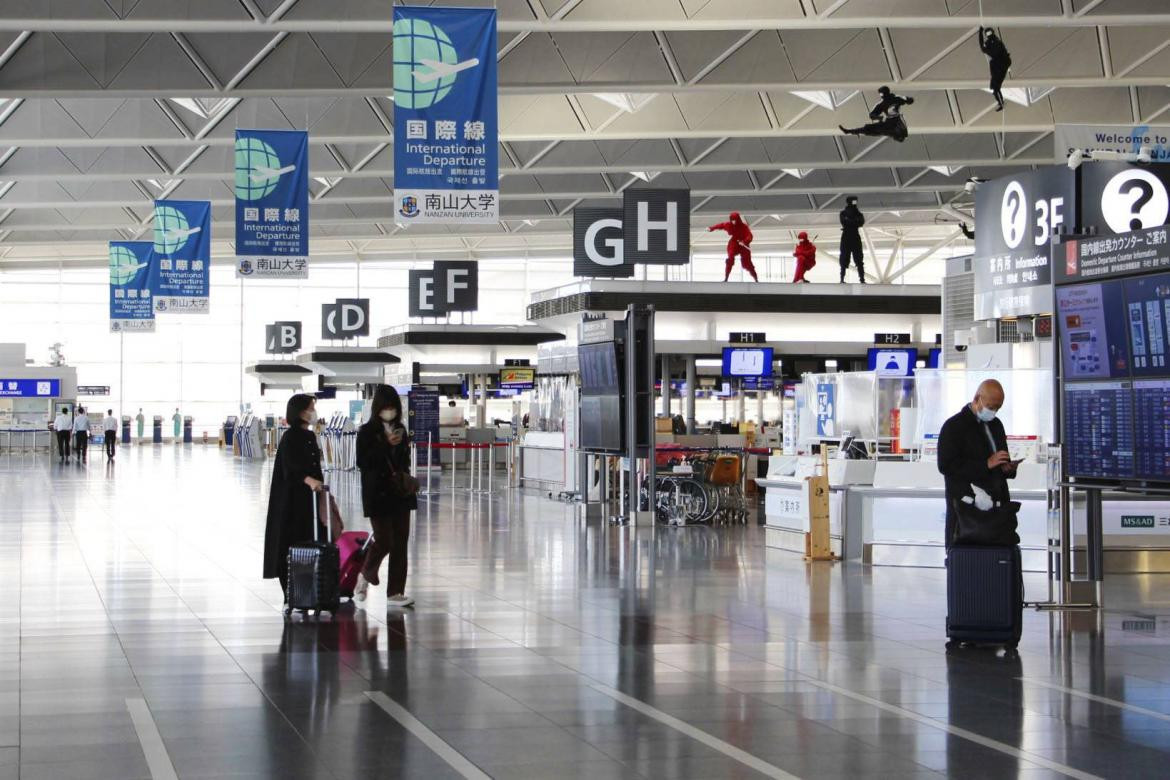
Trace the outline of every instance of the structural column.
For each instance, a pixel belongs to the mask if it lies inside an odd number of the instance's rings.
[[[691,355],[686,357],[686,399],[685,412],[687,433],[693,435],[696,431],[695,408],[697,378],[696,375],[696,361],[695,356]]]
[[[671,407],[670,384],[671,380],[670,365],[670,360],[668,355],[664,354],[660,356],[662,397],[661,408],[663,417],[671,418]]]

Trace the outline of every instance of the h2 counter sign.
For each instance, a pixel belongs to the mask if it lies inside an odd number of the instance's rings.
[[[459,224],[498,223],[499,217],[496,10],[488,9],[439,8],[397,5],[393,11],[394,158],[395,162],[394,209],[397,224],[417,222]]]
[[[235,204],[237,277],[304,279],[308,276],[308,133],[303,131],[260,130],[237,130],[235,141]]]

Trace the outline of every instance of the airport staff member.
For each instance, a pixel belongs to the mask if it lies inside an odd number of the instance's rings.
[[[107,459],[111,461],[115,458],[115,452],[118,424],[118,420],[112,415],[112,409],[109,409],[103,421],[103,428],[105,448]]]
[[[1006,399],[1002,385],[994,379],[988,379],[980,384],[973,400],[943,424],[939,437],[937,468],[944,475],[946,502],[945,545],[951,546],[957,519],[953,503],[964,497],[973,495],[972,485],[976,485],[987,492],[994,501],[1005,503],[1011,500],[1007,480],[1016,477],[1017,464],[1010,460],[1004,427],[996,415]]]
[[[137,437],[140,441],[144,436],[145,416],[141,407],[136,417],[137,429]]]
[[[174,439],[176,443],[180,441],[182,422],[182,417],[179,408],[175,407],[175,412],[172,418]]]
[[[67,407],[61,407],[59,412],[53,421],[53,426],[56,436],[60,462],[63,462],[70,457],[70,448],[69,444],[72,431],[72,425],[68,413]]]
[[[79,462],[87,462],[89,427],[89,419],[84,408],[78,406],[77,414],[74,418],[73,423],[74,444],[75,454]]]

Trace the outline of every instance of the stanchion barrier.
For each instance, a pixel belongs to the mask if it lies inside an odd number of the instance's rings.
[[[478,443],[454,443],[446,442],[434,443],[428,434],[428,442],[424,444],[416,444],[412,446],[429,450],[470,450],[469,471],[468,481],[464,490],[476,493],[485,493],[490,492],[494,483],[492,473],[494,469],[494,462],[492,452],[496,447],[506,447],[511,452],[512,443],[508,442]],[[484,468],[488,468],[488,479],[489,485],[487,490],[483,489],[484,478],[483,473]],[[430,485],[431,476],[428,468],[427,483],[427,495],[438,491],[432,491]],[[508,467],[511,474],[511,460],[509,455]],[[485,458],[483,454],[484,450],[488,451],[485,466]],[[454,489],[454,468],[452,478],[452,489]]]

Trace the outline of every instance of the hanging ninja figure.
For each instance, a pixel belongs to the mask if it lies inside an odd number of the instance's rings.
[[[892,93],[888,86],[881,86],[879,90],[880,100],[868,114],[872,122],[861,127],[849,129],[839,124],[840,131],[846,134],[889,137],[900,143],[908,137],[908,128],[901,114],[901,107],[915,103],[913,97],[902,97]]]
[[[1004,100],[1001,89],[1012,63],[1010,54],[1002,41],[991,28],[985,28],[981,26],[979,30],[979,42],[981,50],[989,60],[990,80],[989,86],[997,103],[996,111],[1002,111],[1004,107]]]
[[[735,256],[739,255],[741,264],[744,270],[748,272],[755,281],[759,282],[757,274],[751,259],[750,245],[753,240],[753,235],[748,225],[742,221],[739,212],[730,212],[729,221],[710,226],[707,231],[723,230],[729,234],[725,272],[725,283],[727,281],[735,263]]]
[[[856,196],[847,196],[846,201],[846,206],[839,215],[842,230],[840,246],[840,283],[845,283],[846,274],[851,261],[856,264],[860,283],[865,284],[862,241],[859,229],[865,225],[865,218],[858,208]]]
[[[804,275],[816,265],[816,246],[809,240],[807,232],[801,231],[798,236],[799,241],[793,253],[796,260],[796,269],[793,283],[809,283]]]

